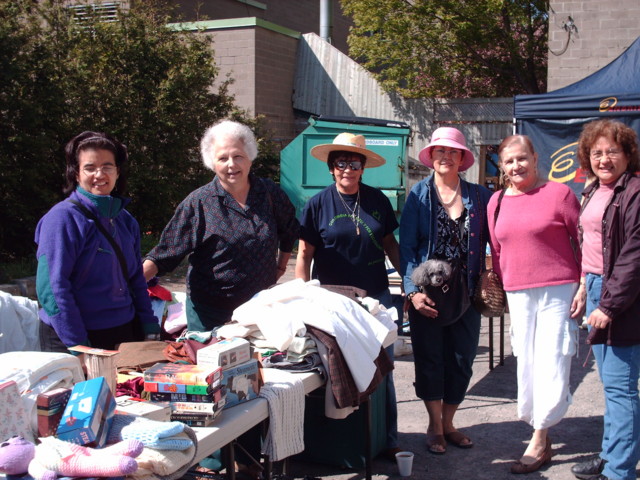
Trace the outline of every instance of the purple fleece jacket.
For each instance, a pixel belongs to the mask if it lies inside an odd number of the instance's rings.
[[[38,298],[42,307],[39,314],[42,321],[53,327],[64,344],[70,346],[81,344],[87,345],[88,330],[99,330],[123,325],[138,315],[146,332],[158,331],[158,322],[153,314],[142,270],[140,251],[140,233],[137,221],[124,208],[129,200],[111,196],[97,197],[78,189],[68,197],[80,202],[97,216],[122,249],[128,269],[133,297],[130,293],[117,257],[108,241],[97,228],[93,220],[87,219],[76,206],[66,200],[55,205],[39,222],[36,230],[35,241],[38,245],[37,253],[38,265],[36,284]]]

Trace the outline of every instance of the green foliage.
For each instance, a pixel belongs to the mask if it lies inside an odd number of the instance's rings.
[[[547,34],[548,29],[547,0],[523,1],[519,0],[341,0],[344,12],[352,16],[355,24],[349,36],[350,53],[375,74],[385,89],[397,91],[408,97],[492,97],[528,93],[539,93],[546,90]]]
[[[62,1],[0,0],[0,185],[0,256],[5,257],[22,256],[34,252],[33,236],[38,219],[56,202],[61,200],[65,163],[63,153],[64,144],[81,131],[92,130],[110,133],[128,146],[130,160],[129,193],[133,200],[129,208],[139,222],[143,232],[159,233],[172,215],[177,204],[192,190],[210,180],[212,175],[200,162],[199,141],[205,129],[220,118],[232,116],[258,129],[262,128],[260,119],[252,119],[236,109],[228,88],[231,80],[216,81],[218,70],[214,62],[212,41],[209,36],[169,31],[165,26],[170,20],[170,12],[151,1],[133,2],[132,10],[121,14],[117,22],[105,23],[89,16],[79,25]],[[268,167],[273,162],[269,139],[260,138]]]

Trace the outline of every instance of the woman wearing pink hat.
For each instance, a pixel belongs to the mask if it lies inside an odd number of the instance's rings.
[[[499,165],[508,182],[508,187],[494,194],[488,206],[493,266],[503,282],[510,311],[512,352],[517,357],[518,405],[518,417],[531,425],[534,430],[530,443],[521,458],[511,466],[512,473],[521,474],[533,472],[551,460],[552,452],[548,429],[562,419],[571,402],[569,383],[571,359],[576,353],[578,327],[575,318],[581,318],[585,303],[584,290],[574,298],[579,285],[581,271],[578,231],[579,201],[569,187],[560,183],[550,182],[538,175],[538,157],[529,138],[523,135],[513,135],[504,139],[498,149]]]
[[[378,189],[362,183],[363,169],[378,167],[385,163],[384,158],[367,148],[364,136],[345,132],[336,136],[332,143],[314,146],[310,151],[313,156],[326,163],[335,181],[309,200],[304,208],[300,219],[301,229],[296,267],[296,277],[307,281],[313,278],[318,279],[322,284],[352,286],[365,290],[368,296],[376,299],[387,308],[393,307],[385,261],[385,254],[395,268],[399,269],[398,244],[393,233],[398,226],[395,214],[388,198]],[[387,438],[385,456],[395,462],[395,453],[399,452],[397,433],[397,407],[392,372],[386,376],[386,412]],[[386,350],[393,362],[393,344]]]
[[[430,142],[419,154],[420,161],[433,170],[433,174],[412,187],[401,216],[400,236],[401,273],[407,300],[415,368],[415,387],[417,396],[424,401],[429,417],[427,432],[427,449],[434,454],[445,454],[447,442],[461,448],[473,447],[472,440],[456,429],[453,422],[454,416],[465,395],[471,376],[479,338],[481,315],[470,305],[459,319],[451,323],[439,317],[438,306],[411,279],[414,269],[424,261],[434,258],[443,259],[460,266],[462,274],[467,283],[468,294],[472,295],[483,266],[488,235],[486,206],[492,193],[484,187],[463,180],[459,174],[473,165],[474,159],[461,132],[455,128],[443,127],[434,131]]]

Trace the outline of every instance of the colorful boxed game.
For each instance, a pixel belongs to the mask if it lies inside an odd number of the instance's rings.
[[[116,403],[104,377],[100,377],[78,383],[74,386],[57,430],[56,437],[70,442],[95,448],[104,446],[116,407]]]

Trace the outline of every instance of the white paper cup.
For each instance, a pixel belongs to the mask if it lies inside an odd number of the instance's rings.
[[[402,451],[395,454],[396,458],[400,476],[406,477],[411,475],[412,471],[412,465],[414,456],[413,452],[407,451]]]

